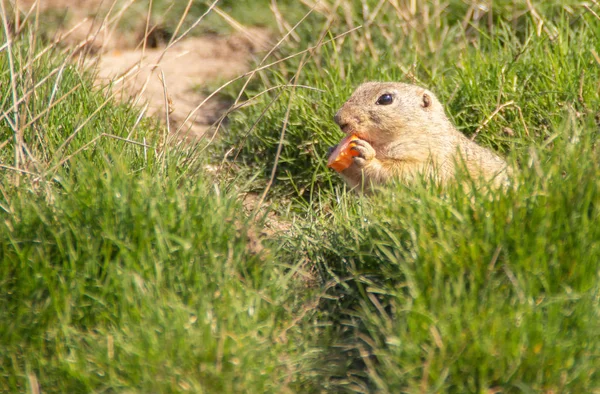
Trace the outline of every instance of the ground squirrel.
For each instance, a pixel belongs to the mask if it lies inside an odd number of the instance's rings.
[[[409,183],[421,174],[432,177],[443,184],[453,180],[456,172],[456,167],[463,163],[472,178],[488,180],[492,185],[502,185],[508,181],[508,171],[506,162],[493,152],[474,143],[455,128],[445,114],[444,108],[432,92],[420,87],[402,83],[390,83],[371,82],[360,85],[336,114],[334,120],[347,135],[353,134],[360,139],[353,142],[354,157],[351,165],[340,174],[352,188],[360,186],[368,188],[372,185],[380,185],[392,179],[397,179],[405,183]]]

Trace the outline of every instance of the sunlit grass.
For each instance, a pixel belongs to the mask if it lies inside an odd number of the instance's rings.
[[[268,58],[256,57],[258,72],[226,86],[220,93],[246,104],[234,110],[220,126],[214,141],[190,145],[167,138],[160,122],[141,117],[140,109],[116,101],[112,89],[93,87],[91,72],[74,65],[77,55],[26,30],[9,41],[4,37],[0,63],[2,97],[0,129],[0,365],[0,392],[128,392],[501,392],[594,393],[600,389],[600,230],[600,164],[598,146],[599,25],[597,17],[579,1],[495,2],[491,10],[458,0],[449,2],[341,1],[336,9],[331,1],[278,4],[284,22],[252,2],[224,2],[218,7],[244,25],[266,24],[277,40],[307,12],[311,12]],[[441,189],[426,183],[392,186],[365,198],[345,190],[337,175],[325,167],[325,152],[342,137],[330,118],[359,83],[368,80],[404,81],[424,85],[436,93],[459,130],[506,157],[515,173],[511,189],[464,191],[459,185]],[[174,32],[187,3],[156,2],[152,21]],[[227,32],[233,25],[212,12],[199,26],[199,32]],[[241,206],[239,191],[263,194],[265,211]],[[202,15],[208,5],[194,2],[185,16],[182,32]],[[121,22],[136,24],[129,15],[146,15],[148,3],[134,5]]]

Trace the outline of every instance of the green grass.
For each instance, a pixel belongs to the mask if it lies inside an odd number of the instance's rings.
[[[248,170],[256,176],[253,185],[260,193],[267,183],[276,157],[285,114],[289,114],[271,198],[283,196],[294,198],[291,217],[297,226],[281,248],[292,262],[302,258],[313,263],[328,294],[319,312],[333,323],[322,328],[321,345],[329,349],[329,389],[334,391],[415,392],[562,392],[595,392],[600,389],[599,280],[600,238],[595,224],[600,219],[598,180],[598,103],[599,64],[595,56],[600,46],[597,18],[575,3],[559,8],[558,3],[540,2],[535,4],[549,31],[537,31],[536,19],[527,14],[512,18],[522,10],[500,1],[491,24],[471,21],[466,31],[461,26],[465,3],[451,2],[438,23],[425,24],[419,12],[406,34],[391,22],[396,17],[389,6],[367,36],[364,27],[341,44],[327,45],[305,63],[295,82],[321,91],[303,89],[262,96],[255,105],[232,116],[229,129],[223,132],[222,150],[235,146],[240,150],[232,168]],[[364,200],[347,194],[336,175],[323,165],[327,148],[342,138],[331,117],[358,84],[369,79],[415,82],[432,89],[445,104],[448,114],[460,130],[470,136],[501,104],[514,102],[492,118],[475,140],[504,154],[515,169],[516,190],[472,196],[456,186],[443,191],[426,184],[410,188],[401,186]],[[249,98],[269,87],[289,82],[301,60],[293,60],[278,68],[266,70],[247,92]],[[332,25],[332,35],[344,32],[348,24]],[[308,47],[319,39],[301,31]],[[298,45],[285,53],[303,49]],[[260,118],[254,130],[248,127]]]
[[[90,74],[71,65],[54,74],[14,110],[13,93],[20,98],[60,64],[54,51],[27,67],[31,46],[22,38],[12,48],[13,70],[24,68],[27,79],[11,73],[6,49],[0,53],[1,108],[13,125],[3,117],[0,124],[2,172],[0,197],[0,392],[31,392],[37,382],[43,392],[218,392],[599,393],[600,387],[600,168],[598,137],[600,23],[580,2],[533,2],[537,17],[522,3],[494,1],[493,14],[469,15],[469,4],[453,0],[440,12],[435,2],[417,4],[414,16],[406,3],[396,9],[386,2],[370,25],[364,22],[379,2],[345,2],[346,11],[317,9],[296,30],[301,41],[287,40],[267,63],[304,50],[349,29],[351,23],[364,26],[344,38],[256,73],[242,96],[244,100],[290,81],[300,86],[273,89],[232,114],[212,147],[165,145],[162,126],[149,119],[137,123],[138,109],[113,101],[110,91],[93,89]],[[440,189],[424,181],[415,185],[393,185],[368,198],[346,191],[336,174],[324,167],[325,151],[342,137],[331,118],[359,82],[367,80],[414,81],[435,91],[458,129],[470,136],[487,118],[475,141],[503,154],[515,169],[515,187],[507,190],[463,190],[459,185]],[[237,193],[249,190],[261,193],[269,182],[284,124],[285,132],[274,183],[267,194],[267,204],[277,215],[257,218],[243,209]],[[243,4],[226,3],[222,6],[246,24],[255,23]],[[204,173],[204,164],[220,164],[229,151],[220,177]],[[290,231],[261,235],[274,221],[292,226]],[[238,81],[222,93],[235,98],[244,81]],[[292,26],[301,16],[285,13]],[[490,118],[497,107],[512,103]]]
[[[226,0],[217,2],[216,6],[230,17],[248,27],[276,28],[277,24],[275,17],[270,10],[271,1],[265,0]],[[153,10],[156,19],[161,19],[163,25],[172,30],[178,23],[187,5],[187,1],[160,0],[154,1]],[[207,14],[206,20],[195,30],[193,34],[212,33],[222,34],[229,33],[235,30],[224,18],[215,13]],[[297,18],[302,16],[304,7],[292,0],[277,1],[278,8],[286,17]],[[189,13],[184,23],[184,27],[192,24],[201,15],[205,13],[212,1],[194,1],[189,9]]]
[[[217,197],[201,179],[193,179],[181,185],[149,173],[133,175],[123,165],[115,165],[113,170],[85,173],[75,182],[66,181],[63,191],[55,194],[52,205],[38,198],[15,194],[11,206],[11,216],[4,215],[0,241],[2,253],[2,319],[5,323],[1,329],[3,390],[10,392],[27,388],[28,374],[34,373],[45,392],[81,392],[136,389],[142,392],[178,392],[186,388],[196,392],[275,391],[294,375],[296,349],[304,347],[302,339],[277,343],[291,322],[295,303],[287,292],[294,286],[272,257],[253,246],[257,236],[240,214],[241,208],[232,198]],[[293,328],[287,335],[295,337]]]
[[[555,150],[564,153],[523,168],[517,189],[493,197],[486,191],[470,196],[461,189],[433,190],[425,184],[410,188],[399,186],[368,200],[344,202],[341,206],[308,215],[310,219],[285,248],[292,255],[302,248],[319,268],[324,281],[337,284],[327,292],[333,300],[323,306],[339,323],[329,346],[349,349],[346,357],[359,366],[349,370],[355,379],[364,378],[372,390],[387,392],[483,392],[499,386],[505,392],[595,392],[599,383],[600,335],[597,328],[600,315],[598,271],[600,258],[600,235],[597,224],[600,216],[597,148],[591,147],[597,137],[591,133],[565,128],[564,136],[555,141]],[[543,149],[536,149],[529,159],[543,155]],[[338,383],[344,387],[354,384],[351,378]],[[577,143],[568,137],[580,131]]]
[[[136,122],[140,111],[111,99],[109,94],[92,89],[90,75],[69,66],[57,73],[56,49],[51,50],[31,67],[27,66],[28,46],[22,40],[12,47],[13,69],[41,78],[51,76],[28,100],[22,100],[14,117],[11,87],[13,81],[17,98],[26,97],[32,82],[10,72],[7,50],[1,54],[4,117],[0,126],[1,141],[8,141],[2,150],[0,250],[0,392],[30,392],[37,384],[43,392],[181,392],[278,392],[293,384],[303,384],[301,353],[308,347],[308,337],[296,337],[298,317],[306,300],[295,291],[294,275],[260,244],[260,219],[250,222],[236,196],[224,192],[227,187],[206,177],[194,160],[194,147],[177,148],[163,142],[161,129],[151,121]]]

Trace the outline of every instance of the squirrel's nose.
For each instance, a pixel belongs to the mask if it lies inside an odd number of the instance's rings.
[[[346,132],[346,126],[348,126],[348,122],[346,118],[342,118],[341,113],[341,111],[342,110],[338,111],[334,117],[334,120],[343,132]]]
[[[349,111],[344,111],[345,106],[338,110],[334,117],[334,120],[336,123],[344,133],[347,133],[350,128],[351,130],[351,124],[357,123],[357,119],[349,115]]]

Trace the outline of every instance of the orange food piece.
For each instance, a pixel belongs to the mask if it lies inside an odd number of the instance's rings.
[[[349,167],[352,163],[354,157],[358,155],[357,151],[350,149],[355,145],[352,141],[358,140],[358,137],[354,135],[349,135],[342,139],[330,156],[327,165],[328,167],[333,169],[338,172],[342,171]]]

